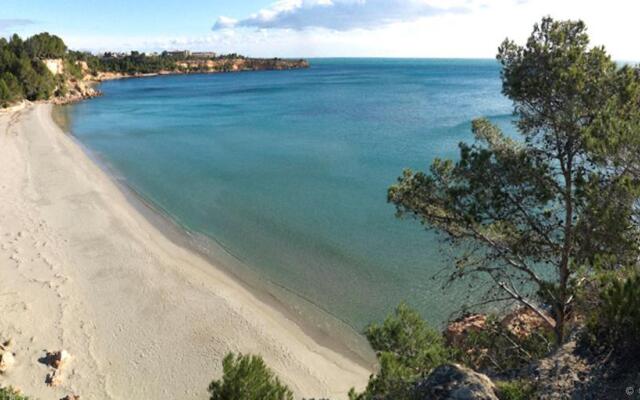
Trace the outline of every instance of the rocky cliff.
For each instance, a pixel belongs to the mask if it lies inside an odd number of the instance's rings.
[[[232,58],[225,57],[212,59],[193,59],[176,62],[175,69],[166,69],[150,73],[126,73],[105,71],[91,72],[86,62],[80,60],[76,63],[82,72],[82,78],[78,79],[73,77],[67,78],[65,90],[60,90],[52,101],[57,104],[66,104],[97,96],[101,94],[94,86],[100,82],[108,80],[166,75],[205,73],[218,73],[247,71],[304,69],[309,67],[308,60],[268,59],[262,59],[239,57]],[[45,64],[52,72],[63,73],[63,65],[62,60],[46,60]]]
[[[188,74],[201,73],[215,73],[270,70],[281,70],[304,69],[309,68],[310,65],[308,61],[303,59],[296,60],[282,59],[264,59],[238,57],[234,58],[198,59],[192,59],[177,61],[174,69],[164,69],[156,72],[148,73],[126,73],[105,71],[101,71],[95,74],[91,74],[87,71],[83,80],[90,81],[101,81],[118,79],[164,75]]]

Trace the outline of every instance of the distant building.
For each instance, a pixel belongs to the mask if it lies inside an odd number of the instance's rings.
[[[180,50],[178,51],[168,51],[167,54],[174,57],[181,58],[187,58],[191,56],[191,52],[188,50]]]
[[[214,52],[192,52],[191,55],[194,58],[199,58],[203,59],[210,58],[215,58],[217,54]]]

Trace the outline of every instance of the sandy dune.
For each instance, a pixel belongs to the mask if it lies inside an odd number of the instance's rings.
[[[172,243],[129,204],[120,190],[51,119],[51,105],[41,104],[14,111],[0,113],[0,339],[13,338],[17,364],[0,382],[17,386],[29,395],[43,400],[58,399],[73,392],[85,399],[205,399],[208,383],[221,374],[220,361],[229,350],[260,354],[298,396],[345,398],[349,387],[363,388],[370,371],[342,355],[315,342],[281,312],[259,300],[240,284],[193,253]],[[44,384],[48,368],[37,361],[45,351],[65,348],[74,356],[63,372],[64,384],[56,389]]]

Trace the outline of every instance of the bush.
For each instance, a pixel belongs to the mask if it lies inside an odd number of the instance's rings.
[[[0,78],[3,82],[3,87],[0,93],[0,101],[3,102],[3,105],[8,105],[15,101],[23,98],[23,92],[22,87],[15,75],[8,72],[0,74]]]
[[[223,376],[221,380],[214,380],[210,385],[208,390],[211,394],[210,400],[293,400],[293,394],[285,385],[281,384],[277,377],[273,373],[266,365],[260,356],[250,355],[236,355],[230,353],[223,359]]]
[[[640,356],[640,344],[637,340],[640,336],[640,275],[636,274],[625,279],[616,279],[602,284],[604,287],[601,292],[599,305],[592,311],[587,323],[588,331],[593,344],[605,351],[613,351],[618,358],[633,360]]]
[[[78,80],[82,80],[83,76],[84,75],[81,67],[73,61],[65,58],[64,63],[64,67],[65,75],[70,78],[72,78]]]
[[[499,381],[495,383],[498,390],[498,398],[501,400],[533,400],[535,393],[535,385],[528,381],[524,380],[514,380],[512,381]]]
[[[5,107],[10,104],[14,97],[13,93],[12,93],[8,87],[8,86],[4,80],[0,79],[0,105],[1,107]]]
[[[28,400],[30,399],[24,396],[23,396],[18,392],[12,388],[8,387],[10,388],[0,388],[0,400]]]
[[[387,317],[381,325],[373,324],[366,329],[365,334],[372,347],[375,351],[380,364],[380,369],[378,373],[370,377],[367,387],[363,393],[358,394],[352,389],[349,394],[350,399],[355,400],[386,399],[395,400],[410,399],[415,382],[429,374],[432,369],[452,359],[451,351],[445,345],[442,335],[434,329],[430,328],[417,312],[403,303],[397,307],[394,314]]]

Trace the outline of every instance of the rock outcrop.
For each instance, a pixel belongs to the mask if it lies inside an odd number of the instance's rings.
[[[538,361],[532,368],[531,374],[538,383],[537,398],[544,400],[581,399],[594,399],[610,398],[600,395],[595,395],[589,394],[593,390],[588,390],[588,382],[592,376],[591,367],[588,361],[576,354],[576,345],[575,341],[570,341],[549,356]],[[620,393],[614,393],[612,398],[619,398]]]
[[[1,344],[0,345],[0,373],[4,374],[8,371],[14,366],[15,362],[15,358],[14,354],[9,350],[12,344],[12,340],[8,338],[8,340]]]
[[[62,59],[42,59],[43,62],[49,71],[54,75],[59,75],[64,73],[64,63]]]
[[[528,337],[532,332],[541,331],[551,332],[553,328],[547,321],[530,309],[528,308],[521,307],[506,315],[501,322],[502,326],[509,330],[510,332],[519,337],[524,338]]]
[[[269,59],[262,59],[239,57],[234,58],[198,59],[190,59],[177,62],[178,72],[230,72],[245,71],[268,70],[283,70],[308,68],[309,64],[307,60]]]
[[[527,338],[532,332],[552,332],[553,328],[547,321],[528,308],[521,307],[514,310],[505,315],[500,322],[501,326],[513,334],[521,338]],[[458,347],[463,343],[470,333],[484,331],[487,327],[487,316],[484,314],[471,314],[450,322],[445,330],[444,335],[449,345]]]
[[[492,381],[485,375],[476,372],[470,369],[457,364],[445,364],[433,370],[427,378],[416,386],[416,394],[415,398],[421,400],[498,400],[496,393],[496,388]]]
[[[462,344],[469,334],[469,333],[482,331],[486,327],[487,317],[483,314],[472,314],[460,318],[448,324],[448,325],[444,333],[445,339],[450,346],[458,347]]]
[[[308,61],[303,59],[298,60],[278,59],[263,59],[239,57],[233,58],[226,58],[210,59],[191,59],[177,62],[174,68],[147,73],[128,73],[101,71],[92,73],[87,63],[83,61],[76,62],[82,73],[82,78],[78,79],[72,77],[65,82],[64,86],[59,88],[51,100],[54,104],[65,104],[77,102],[86,99],[100,96],[101,92],[93,88],[97,83],[110,80],[156,76],[161,75],[175,75],[199,73],[214,73],[247,71],[303,69],[309,67]],[[62,60],[42,60],[54,75],[58,75],[64,73],[64,65]]]
[[[93,83],[79,80],[72,79],[66,82],[66,92],[55,97],[51,100],[56,104],[67,104],[77,102],[86,99],[96,97],[101,95],[101,93],[93,87]]]
[[[196,59],[183,60],[176,62],[175,69],[169,69],[148,73],[129,73],[102,71],[94,75],[90,74],[88,69],[84,70],[85,75],[83,80],[98,82],[128,78],[147,77],[161,75],[175,75],[201,73],[215,73],[270,70],[281,70],[304,69],[309,68],[309,61],[302,59],[298,60],[280,59],[265,59],[238,57],[236,58]]]

